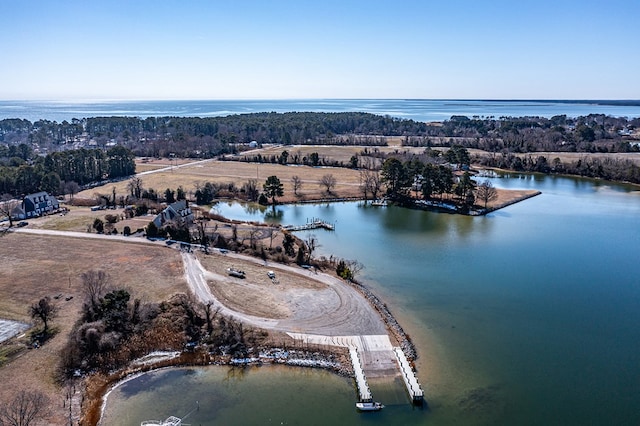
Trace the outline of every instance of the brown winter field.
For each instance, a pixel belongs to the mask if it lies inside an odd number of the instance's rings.
[[[144,188],[152,188],[162,194],[167,187],[174,190],[180,185],[188,192],[194,192],[198,186],[202,186],[207,182],[227,184],[232,183],[239,188],[250,179],[257,179],[260,190],[268,176],[276,175],[284,185],[285,196],[278,199],[282,202],[291,202],[312,199],[326,199],[325,188],[319,185],[323,175],[329,174],[333,175],[337,182],[333,196],[348,197],[356,197],[360,195],[359,186],[359,171],[344,168],[299,166],[287,165],[249,163],[234,161],[222,161],[212,160],[168,171],[162,171],[141,176]],[[118,195],[126,195],[128,181],[122,181],[83,191],[76,195],[77,198],[94,198],[97,193],[111,195],[114,186]],[[299,197],[293,194],[291,178],[296,175],[301,178],[303,185],[299,192]]]
[[[133,297],[146,301],[160,301],[177,292],[186,292],[187,288],[183,278],[183,267],[179,252],[162,247],[72,238],[39,236],[14,233],[9,233],[0,238],[0,257],[2,264],[0,271],[0,317],[31,323],[28,313],[29,306],[48,295],[58,308],[59,314],[49,325],[58,333],[39,349],[22,349],[19,356],[6,365],[0,366],[0,403],[5,403],[13,398],[16,391],[21,389],[40,390],[50,398],[52,416],[50,424],[65,424],[63,407],[64,391],[56,386],[54,376],[59,354],[74,323],[78,318],[82,304],[81,274],[91,269],[101,269],[109,273],[114,283],[130,290]],[[27,338],[11,340],[0,346],[0,352],[13,352],[26,346]]]
[[[46,216],[28,221],[30,228],[43,229],[61,231],[72,231],[85,232],[89,230],[96,232],[91,229],[94,219],[98,218],[105,221],[105,215],[117,215],[120,219],[114,226],[119,233],[122,233],[125,226],[129,226],[134,233],[138,229],[143,229],[153,219],[153,215],[141,216],[123,220],[123,210],[119,208],[115,210],[105,210],[91,211],[89,207],[72,206],[66,205],[69,210],[65,215],[58,214]]]
[[[175,166],[187,163],[193,161],[189,159],[171,158],[161,158],[139,157],[135,159],[136,166],[136,170],[138,173],[147,171],[160,169],[162,168]]]
[[[360,173],[356,170],[339,167],[317,167],[263,163],[250,163],[235,161],[225,161],[211,160],[188,166],[153,172],[176,164],[181,165],[196,161],[185,159],[149,159],[137,158],[136,163],[137,173],[152,172],[141,176],[144,188],[152,188],[161,194],[168,188],[175,190],[180,185],[188,192],[194,192],[198,186],[203,186],[206,182],[219,183],[232,183],[239,188],[250,179],[256,179],[260,188],[268,176],[275,175],[283,182],[285,195],[278,200],[282,202],[292,202],[327,198],[325,188],[319,184],[323,176],[329,173],[335,177],[337,184],[330,197],[355,197],[362,196],[359,189],[360,181]],[[360,154],[365,147],[359,146],[292,146],[284,147],[279,145],[245,152],[238,157],[252,156],[259,154],[265,156],[278,155],[286,149],[292,155],[299,153],[301,157],[317,152],[321,158],[331,161],[340,161],[347,163],[353,155]],[[128,180],[92,188],[81,192],[75,197],[90,199],[95,198],[97,193],[111,196],[114,186],[118,195],[126,195]],[[369,151],[378,150],[385,153],[402,152],[421,153],[425,148],[400,147],[400,138],[387,138],[391,146],[381,147],[366,147]],[[303,184],[298,195],[294,195],[291,180],[292,176],[299,176]]]
[[[301,159],[306,156],[307,157],[314,152],[318,153],[319,157],[332,161],[338,161],[347,164],[353,155],[361,155],[365,149],[369,152],[376,152],[388,154],[400,152],[419,153],[424,152],[425,147],[402,147],[399,140],[393,139],[388,146],[340,146],[318,145],[295,145],[289,146],[277,145],[249,151],[239,154],[240,157],[253,157],[258,154],[268,157],[274,156],[278,157],[285,149],[289,154],[290,158],[296,155]]]
[[[522,157],[530,156],[535,159],[538,156],[543,156],[547,157],[549,162],[553,161],[553,159],[558,158],[564,163],[569,163],[580,160],[591,159],[602,159],[629,160],[640,166],[640,153],[603,153],[557,152],[535,152],[537,153],[521,154],[518,155]]]
[[[513,154],[522,158],[530,157],[534,159],[539,156],[543,156],[547,158],[550,163],[556,158],[558,158],[564,163],[571,163],[579,160],[592,159],[598,159],[602,160],[606,159],[623,160],[629,160],[640,166],[640,153],[598,153],[576,152],[552,152],[540,151],[542,152],[519,153]],[[487,157],[497,155],[487,151],[475,149],[468,149],[469,153],[473,156],[478,156]]]
[[[268,176],[276,175],[284,185],[284,196],[277,199],[282,203],[297,202],[309,200],[323,200],[329,198],[361,197],[360,184],[360,171],[341,167],[318,167],[261,163],[250,163],[235,161],[208,160],[174,169],[154,172],[140,176],[144,188],[152,188],[162,195],[166,188],[176,189],[180,185],[189,193],[193,194],[198,186],[202,186],[207,182],[226,184],[233,183],[238,189],[250,179],[257,179],[259,190]],[[320,156],[330,160],[347,161],[353,155],[360,152],[364,147],[344,146],[322,146],[302,147],[288,147],[290,153],[296,153],[298,148],[302,150],[299,154],[306,155],[316,151]],[[86,190],[77,194],[76,198],[94,199],[98,193],[111,196],[114,187],[117,195],[127,195],[128,180]],[[523,197],[522,191],[498,190],[498,199],[489,203],[488,208],[510,203]],[[397,146],[386,147],[368,147],[368,149],[379,149],[386,152],[398,152],[421,153],[425,149]],[[332,175],[337,183],[331,194],[327,194],[325,187],[320,184],[322,177],[328,174]],[[279,146],[250,151],[249,153],[267,155],[279,155],[286,147]],[[294,194],[291,180],[294,175],[302,179],[302,186],[297,195]],[[120,223],[116,227],[120,232],[123,226],[128,225],[134,230],[140,227],[140,222],[148,223],[150,219],[145,218],[135,224]],[[484,151],[470,150],[471,154],[480,154]],[[107,213],[101,213],[96,216],[100,217]],[[168,160],[164,160],[161,164],[167,164]],[[187,164],[182,159],[179,164]]]

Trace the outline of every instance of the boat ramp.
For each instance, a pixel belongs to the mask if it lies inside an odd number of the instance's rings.
[[[353,344],[353,341],[347,337],[342,338],[338,345],[348,347],[353,368],[360,402],[372,402],[373,400],[371,391],[364,370],[366,364],[369,368],[373,367],[371,357],[372,352],[377,352],[376,358],[378,363],[386,357],[382,355],[385,351],[383,345],[376,341],[375,336],[369,336],[362,348]],[[419,383],[415,373],[410,364],[403,350],[399,347],[393,347],[391,351],[395,354],[396,368],[400,368],[399,369],[408,393],[411,399],[414,404],[421,404],[424,399],[424,392]],[[360,348],[363,352],[363,358],[360,354]],[[385,368],[383,363],[377,366]],[[371,344],[370,348],[366,343]]]

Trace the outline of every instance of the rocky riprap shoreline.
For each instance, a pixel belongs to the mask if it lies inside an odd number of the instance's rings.
[[[258,354],[241,358],[237,357],[227,358],[217,358],[220,364],[236,366],[274,364],[293,366],[319,368],[330,370],[340,375],[349,377],[353,376],[353,371],[350,363],[344,361],[340,355],[333,352],[326,352],[279,348],[261,349]]]
[[[414,345],[409,338],[388,308],[381,300],[368,289],[360,283],[351,280],[351,285],[359,291],[372,305],[380,314],[384,322],[390,331],[399,343],[399,345],[405,354],[408,360],[413,361],[417,358],[417,352]]]

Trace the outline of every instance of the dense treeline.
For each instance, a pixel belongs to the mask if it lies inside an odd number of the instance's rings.
[[[486,166],[518,171],[574,175],[602,179],[635,183],[640,183],[640,167],[629,159],[587,157],[569,162],[563,162],[560,158],[556,157],[550,160],[545,156],[541,155],[537,156],[508,154],[501,154],[496,156],[475,156],[473,162]]]
[[[18,119],[0,120],[0,161],[4,165],[19,166],[30,157],[27,151],[32,150],[40,153],[61,151],[93,146],[104,149],[114,145],[129,148],[135,155],[159,157],[173,155],[189,158],[209,158],[229,153],[238,153],[248,142],[284,144],[385,145],[388,136],[402,136],[406,146],[451,146],[456,145],[483,150],[493,154],[490,159],[481,160],[487,165],[496,165],[500,156],[514,161],[513,169],[543,171],[547,166],[537,164],[537,152],[640,152],[640,143],[633,137],[640,124],[640,118],[630,119],[596,114],[575,118],[560,115],[549,118],[537,117],[478,117],[454,116],[441,123],[425,123],[359,112],[329,113],[296,112],[286,113],[272,112],[201,118],[193,117],[98,117],[59,123],[46,120],[32,122]],[[632,182],[638,182],[632,162],[590,160],[581,164],[562,164],[562,172],[605,178],[630,176]],[[315,164],[314,158],[296,158],[294,154],[290,158],[260,157],[244,158],[249,161],[303,164]],[[531,153],[535,159],[533,164],[517,155]],[[357,163],[331,165],[353,167]],[[557,168],[550,167],[548,172],[556,172]],[[554,160],[547,157],[547,164]]]
[[[432,146],[437,145],[448,146],[452,143],[451,138],[455,138],[455,143],[460,144],[467,148],[474,148],[494,152],[524,153],[546,151],[573,152],[624,152],[639,151],[639,147],[629,137],[633,130],[640,127],[640,118],[629,120],[625,118],[617,118],[600,114],[592,114],[585,117],[569,118],[565,115],[560,115],[549,118],[533,117],[469,118],[465,116],[454,116],[440,125],[428,126],[427,135],[422,137],[407,137],[404,144],[415,146]]]
[[[82,185],[106,179],[125,177],[135,173],[135,165],[133,153],[125,147],[116,146],[105,151],[98,149],[83,149],[55,152],[44,157],[36,156],[28,145],[23,144],[16,146],[0,147],[0,194],[6,193],[17,196],[35,192],[44,191],[54,194],[65,193],[65,182],[73,182]]]
[[[637,144],[630,144],[628,136],[640,125],[640,119],[619,118],[598,114],[575,118],[560,115],[549,118],[533,117],[470,118],[456,115],[441,123],[427,123],[357,112],[332,113],[292,112],[288,113],[258,113],[204,118],[190,117],[151,117],[143,119],[134,117],[98,117],[59,123],[41,119],[31,124],[28,120],[10,119],[0,120],[0,141],[10,146],[24,143],[34,148],[56,150],[67,148],[74,143],[93,142],[100,148],[114,142],[132,149],[137,155],[164,156],[170,153],[185,157],[210,157],[235,151],[237,143],[255,141],[259,143],[296,144],[386,145],[385,136],[405,136],[405,145],[450,145],[452,140],[468,148],[476,148],[494,152],[508,152],[521,153],[543,151],[584,152],[625,152],[638,150]]]
[[[235,115],[224,117],[151,117],[143,119],[134,117],[98,117],[59,123],[41,119],[33,124],[26,120],[0,120],[0,143],[17,144],[22,143],[35,144],[42,149],[56,150],[75,144],[91,141],[101,147],[114,142],[130,148],[137,156],[167,156],[170,152],[182,157],[211,157],[226,153],[235,152],[237,143],[247,143],[253,141],[260,143],[297,144],[321,143],[328,144],[382,145],[386,143],[383,136],[406,135],[424,135],[428,126],[424,123],[359,112],[337,113],[316,113],[304,112],[276,113],[272,112]]]

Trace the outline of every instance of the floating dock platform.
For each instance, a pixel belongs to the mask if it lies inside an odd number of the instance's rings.
[[[394,347],[393,350],[397,358],[405,385],[413,403],[422,403],[424,396],[424,392],[420,386],[416,376],[407,359],[404,353],[400,347]]]
[[[349,350],[353,367],[354,369],[356,382],[361,402],[368,402],[372,401],[372,397],[360,359],[356,348],[352,347]]]

